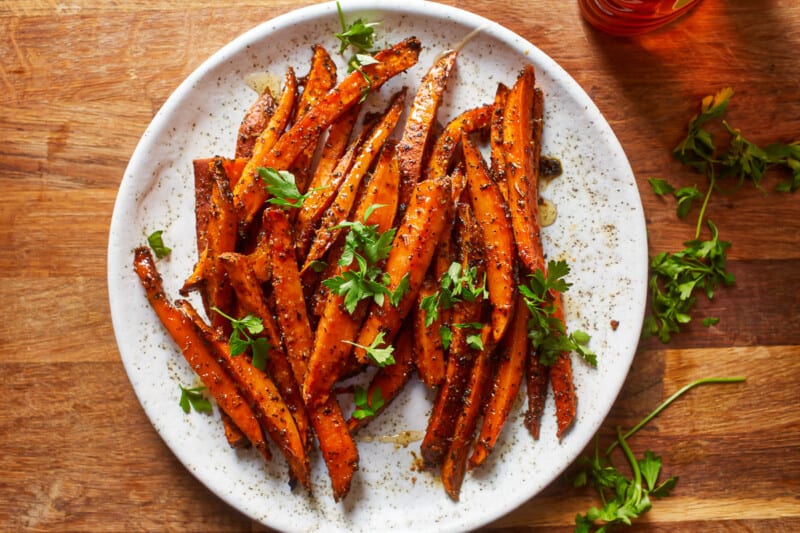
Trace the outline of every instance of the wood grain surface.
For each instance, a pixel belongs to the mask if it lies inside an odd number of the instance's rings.
[[[0,374],[0,531],[123,531],[135,530],[224,531],[264,530],[214,496],[175,459],[147,420],[124,373],[111,328],[106,283],[106,247],[113,204],[127,161],[154,113],[180,82],[207,57],[241,32],[308,0],[74,1],[8,0],[0,3]],[[665,474],[681,476],[673,496],[658,502],[633,531],[800,531],[800,246],[800,196],[773,192],[779,176],[767,175],[765,194],[748,185],[733,194],[714,197],[708,213],[731,246],[729,267],[739,280],[733,288],[721,290],[713,302],[700,301],[698,315],[712,314],[722,321],[710,329],[694,324],[666,345],[652,339],[643,342],[625,385],[599,436],[607,441],[617,426],[630,427],[682,384],[709,375],[747,375],[747,384],[696,388],[631,440],[637,453],[651,448],[663,457]],[[677,24],[636,39],[618,39],[598,33],[583,23],[575,1],[444,1],[495,20],[533,42],[565,68],[596,102],[622,143],[637,177],[647,220],[651,253],[678,250],[693,233],[692,223],[675,218],[673,202],[653,196],[646,178],[662,177],[682,186],[705,182],[673,160],[670,153],[702,97],[728,85],[736,90],[726,118],[759,144],[800,140],[800,4],[795,0],[707,0]],[[593,496],[560,479],[535,498],[486,527],[486,531],[571,531],[575,515],[594,503]]]

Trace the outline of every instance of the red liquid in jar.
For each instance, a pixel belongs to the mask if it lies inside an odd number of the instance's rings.
[[[701,1],[699,0],[578,0],[584,18],[591,24],[602,31],[610,34],[623,36],[639,34],[658,28],[674,20],[684,14]]]

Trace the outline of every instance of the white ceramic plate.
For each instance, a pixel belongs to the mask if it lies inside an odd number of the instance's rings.
[[[196,381],[190,369],[149,308],[131,266],[133,248],[144,243],[149,232],[163,228],[165,242],[174,249],[169,259],[158,261],[168,295],[176,296],[196,257],[194,232],[192,158],[233,154],[237,124],[255,96],[243,79],[253,71],[266,71],[279,80],[289,64],[303,75],[311,55],[311,45],[320,42],[336,55],[339,24],[333,2],[297,10],[260,25],[231,42],[205,62],[172,94],[145,132],[127,168],[115,206],[109,239],[108,278],[113,324],[122,360],[141,404],[157,431],[185,466],[213,492],[243,513],[275,529],[312,531],[459,530],[478,527],[509,512],[539,492],[576,458],[603,421],[626,377],[637,344],[645,302],[647,258],[645,226],[636,184],[623,150],[594,104],[566,72],[528,41],[493,22],[461,10],[418,0],[396,0],[376,2],[344,1],[348,21],[358,17],[380,22],[376,44],[385,46],[415,34],[425,46],[417,66],[389,83],[369,100],[378,108],[395,89],[407,84],[412,91],[439,51],[454,47],[475,28],[482,28],[462,49],[439,118],[443,123],[467,108],[491,102],[498,81],[511,85],[525,61],[535,65],[538,83],[546,95],[544,153],[562,159],[565,173],[542,192],[558,206],[558,221],[543,232],[547,256],[569,260],[573,285],[565,299],[569,329],[583,329],[592,335],[591,347],[601,356],[597,370],[576,360],[574,376],[579,400],[576,424],[560,443],[556,440],[553,401],[549,398],[539,441],[535,443],[523,427],[523,393],[492,457],[479,471],[467,474],[458,504],[449,500],[436,476],[412,470],[419,441],[406,446],[359,440],[360,467],[347,500],[334,504],[325,467],[318,454],[312,458],[314,495],[289,491],[286,464],[279,455],[268,465],[252,451],[235,451],[227,446],[218,417],[185,413],[178,407],[179,387]],[[414,380],[387,412],[363,432],[368,435],[389,435],[405,430],[424,430],[433,396]]]

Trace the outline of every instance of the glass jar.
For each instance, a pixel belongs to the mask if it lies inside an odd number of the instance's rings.
[[[697,5],[702,0],[578,0],[584,18],[592,25],[600,30],[613,35],[624,36],[634,35],[650,31],[669,23],[687,12]]]

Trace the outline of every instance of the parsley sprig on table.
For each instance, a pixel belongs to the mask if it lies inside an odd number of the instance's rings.
[[[344,306],[350,314],[354,313],[358,304],[362,300],[371,298],[379,305],[383,305],[385,298],[389,298],[390,303],[396,307],[409,289],[409,275],[405,275],[393,291],[388,288],[390,277],[377,265],[384,259],[388,257],[396,230],[392,228],[382,233],[378,232],[378,226],[365,224],[373,210],[382,206],[376,203],[365,212],[364,221],[344,222],[334,227],[334,229],[345,228],[349,229],[345,239],[343,252],[339,261],[339,266],[350,266],[354,260],[359,268],[352,270],[346,270],[337,276],[324,280],[322,284],[336,294],[344,297]]]
[[[695,185],[677,189],[663,179],[650,178],[649,182],[655,194],[662,196],[672,195],[677,202],[677,216],[683,219],[689,215],[697,201],[702,201],[696,222],[694,239],[685,243],[686,249],[676,253],[663,252],[650,259],[650,275],[651,313],[646,317],[643,333],[657,336],[665,343],[686,324],[691,321],[691,311],[697,300],[694,292],[700,290],[711,300],[718,285],[732,285],[736,278],[726,270],[726,254],[732,243],[720,240],[718,230],[711,220],[706,220],[706,211],[714,191],[721,191],[720,181],[734,178],[738,182],[730,190],[737,190],[747,179],[762,191],[762,180],[767,169],[774,167],[784,167],[791,172],[791,177],[777,185],[777,191],[794,192],[800,187],[800,141],[789,144],[774,143],[762,148],[744,138],[740,130],[734,128],[722,119],[734,90],[726,88],[702,99],[700,112],[689,121],[686,136],[672,152],[676,158],[707,177],[708,187],[705,194]],[[717,148],[712,134],[705,126],[718,119],[731,138],[726,146]],[[710,240],[701,240],[700,235],[705,224],[711,232]],[[702,323],[706,328],[719,322],[718,318],[706,317]]]
[[[528,285],[520,284],[519,290],[531,315],[528,325],[529,336],[533,347],[538,352],[541,364],[550,365],[554,364],[562,352],[576,352],[592,366],[597,366],[597,356],[588,346],[591,337],[584,331],[576,330],[567,334],[562,320],[555,316],[556,309],[551,292],[565,293],[571,285],[564,279],[571,271],[566,261],[549,260],[546,274],[539,270],[528,277]]]
[[[384,405],[385,401],[382,395],[380,387],[376,387],[372,394],[368,399],[368,394],[366,389],[360,386],[356,386],[354,390],[354,403],[356,407],[351,416],[356,419],[362,419],[374,416],[378,411]]]
[[[434,294],[421,298],[420,307],[425,313],[425,325],[430,326],[438,317],[439,310],[446,310],[452,308],[458,301],[474,302],[478,297],[488,298],[488,291],[486,287],[486,276],[478,283],[477,267],[463,269],[461,264],[457,262],[452,262],[448,269],[441,278],[440,287]]]
[[[697,239],[684,243],[687,247],[682,251],[675,253],[662,252],[651,259],[649,286],[652,313],[645,318],[643,330],[646,334],[656,335],[664,343],[668,342],[673,334],[680,331],[680,326],[691,321],[690,313],[696,302],[695,291],[703,291],[711,300],[718,285],[732,285],[735,281],[735,276],[726,270],[726,252],[730,246],[730,242],[720,240],[717,228],[710,220],[708,225],[711,231],[711,239],[706,241]],[[711,317],[706,317],[703,322],[707,327],[716,323],[718,319]]]
[[[744,377],[731,377],[707,378],[694,381],[686,385],[674,393],[635,426],[625,434],[617,427],[617,438],[601,456],[596,439],[594,455],[582,457],[579,461],[581,468],[572,480],[575,487],[590,486],[596,490],[603,507],[592,507],[586,513],[576,515],[574,533],[603,533],[620,524],[631,525],[632,521],[651,509],[652,505],[651,497],[660,498],[668,496],[677,483],[677,476],[659,482],[662,466],[662,459],[650,450],[646,450],[643,458],[637,460],[628,444],[628,439],[663,411],[669,405],[694,387],[705,384],[739,383],[745,381]],[[632,477],[627,476],[614,466],[610,455],[616,446],[620,447],[632,473]]]
[[[374,57],[374,29],[379,23],[364,22],[360,17],[348,25],[339,2],[337,1],[337,9],[341,26],[343,32],[334,34],[340,41],[339,54],[344,54],[350,48],[355,53],[347,60],[348,72],[358,71],[365,79],[367,86],[363,92],[361,100],[365,99],[372,87],[372,81],[361,67],[379,62]]]
[[[250,314],[240,319],[236,319],[226,314],[214,306],[212,310],[219,314],[230,321],[232,327],[232,331],[229,340],[229,344],[231,356],[237,356],[243,354],[249,347],[251,354],[251,364],[256,368],[263,370],[266,368],[266,360],[271,346],[266,338],[255,336],[262,332],[264,328],[262,319]]]

